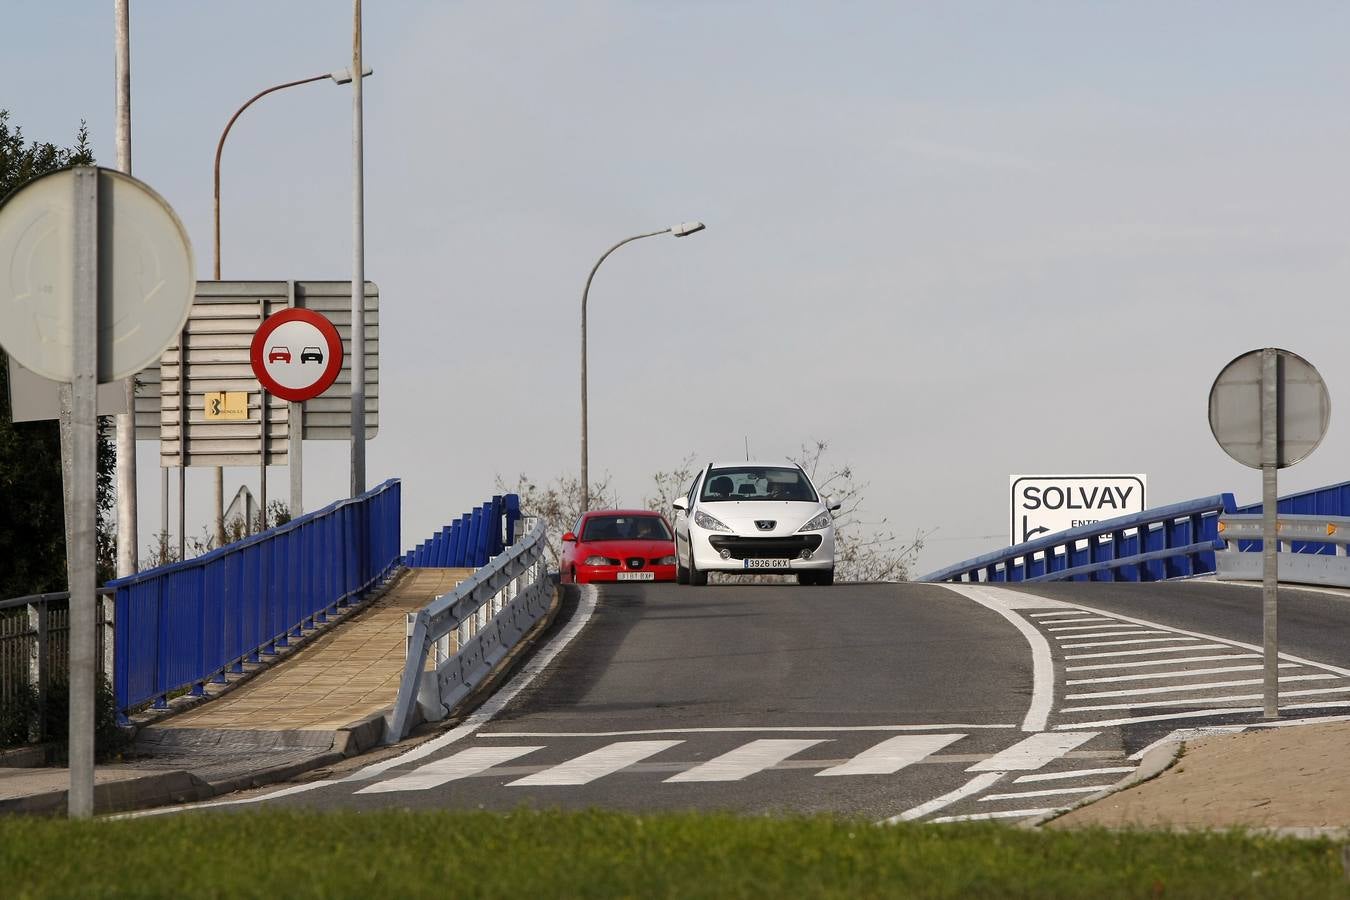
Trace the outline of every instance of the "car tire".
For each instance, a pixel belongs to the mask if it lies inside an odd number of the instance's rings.
[[[708,573],[697,569],[695,559],[692,550],[692,539],[691,537],[690,555],[688,576],[690,584],[696,586],[706,586],[708,582]]]
[[[834,582],[834,568],[821,571],[815,573],[814,585],[822,586],[831,586]]]
[[[810,571],[801,571],[803,572],[798,572],[796,577],[799,585],[804,586],[810,586],[817,583],[815,573]]]
[[[677,547],[676,558],[676,583],[682,585],[688,585],[690,578],[689,570],[683,564],[680,559]]]

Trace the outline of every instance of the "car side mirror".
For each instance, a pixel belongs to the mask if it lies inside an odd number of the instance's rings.
[[[840,501],[830,496],[825,497],[827,508],[831,511],[836,511],[840,509],[842,505]]]
[[[674,499],[671,504],[673,509],[681,511],[687,511],[688,507],[687,498],[682,496]]]
[[[564,542],[576,542],[576,536],[574,532],[569,531],[564,533],[561,539]]]

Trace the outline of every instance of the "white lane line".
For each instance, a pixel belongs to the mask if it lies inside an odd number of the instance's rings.
[[[892,732],[989,729],[1014,729],[1020,727],[1015,724],[993,724],[947,723],[927,725],[823,726],[805,726],[783,727],[759,726],[672,728],[590,732],[484,732],[477,735],[478,739],[499,738],[546,738],[575,737],[590,738],[635,736],[659,734],[740,733],[809,733],[832,732]]]
[[[1108,658],[1115,657],[1187,652],[1195,650],[1224,649],[1231,649],[1228,644],[1216,643],[1172,647],[1153,648],[1134,650],[1100,652],[1081,654],[1069,654],[1063,657],[1067,660]]]
[[[1033,684],[1032,699],[1021,726],[1023,731],[1039,732],[1046,729],[1054,698],[1054,676],[1053,659],[1048,641],[1030,621],[1013,611],[1018,609],[1033,608],[1027,596],[1011,590],[946,583],[942,586],[997,613],[1018,629],[1030,646],[1033,666]],[[1053,607],[1062,605],[1057,601],[1051,601],[1047,604]],[[1037,602],[1036,606],[1046,607],[1046,602]]]
[[[293,786],[256,797],[197,803],[124,814],[128,818],[168,814],[191,809],[259,803],[338,784],[372,780],[389,770],[426,757],[472,734],[497,715],[522,690],[531,683],[580,632],[588,622],[596,608],[598,593],[595,585],[581,585],[577,609],[568,624],[499,691],[467,718],[463,723],[439,737],[419,745],[400,755],[368,766],[340,779],[326,779]]]
[[[1192,676],[1219,674],[1227,672],[1254,671],[1264,669],[1262,664],[1206,668],[1152,673],[1141,673],[1125,675],[1105,676],[1066,680],[1065,685],[1096,684],[1181,678]],[[1288,663],[1279,663],[1278,668],[1304,668],[1298,664]]]
[[[907,735],[890,738],[856,755],[846,762],[817,772],[817,776],[869,775],[874,774],[889,775],[930,755],[963,738],[965,734],[935,734],[931,735]]]
[[[508,783],[507,786],[572,786],[583,785],[602,777],[615,773],[640,761],[682,743],[677,740],[616,742],[544,770]]]
[[[774,766],[792,755],[823,742],[823,739],[795,740],[773,739],[758,739],[750,742],[692,768],[665,779],[666,783],[737,781]]]
[[[1083,641],[1090,637],[1134,637],[1140,634],[1171,634],[1167,629],[1142,629],[1137,625],[1124,625],[1126,631],[1093,631],[1087,634],[1056,634],[1053,639],[1061,642],[1068,641]],[[1080,644],[1066,644],[1063,646],[1084,646]]]
[[[1017,792],[990,794],[979,798],[978,802],[994,802],[1008,800],[1021,800],[1026,798],[1075,794],[1093,793],[1109,788],[1112,784],[1099,784],[1095,785],[1067,787]]]
[[[1173,632],[1193,637],[1204,641],[1224,640],[1228,646],[1245,650],[1261,652],[1263,648],[1252,644],[1220,638],[1213,635],[1173,628]],[[1287,654],[1279,653],[1279,659],[1309,665],[1350,678],[1350,669],[1338,667]],[[1090,607],[1075,604],[1075,607],[1089,613],[1101,615],[1112,615],[1119,620],[1152,627],[1155,623],[1115,613],[1110,613]]]
[[[1032,735],[990,757],[967,768],[966,772],[991,772],[1028,771],[1038,769],[1097,736],[1098,732],[1061,733],[1045,732]]]
[[[1173,637],[1171,638],[1152,638],[1125,640],[1092,642],[1077,644],[1066,644],[1060,645],[1065,649],[1073,649],[1097,647],[1166,643],[1188,641],[1193,641],[1197,638],[1185,637]]]
[[[1127,629],[1132,629],[1140,627],[1128,623],[1110,624],[1111,620],[1104,620],[1102,624],[1065,626],[1048,628],[1047,631],[1053,633],[1072,632],[1089,631],[1100,628]],[[1071,621],[1087,621],[1086,620],[1068,620]],[[1049,622],[1041,622],[1042,626]]]
[[[1151,666],[1168,665],[1196,662],[1223,661],[1261,658],[1261,654],[1251,653],[1243,654],[1224,654],[1193,657],[1185,657],[1097,664],[1064,667],[1066,672],[1100,670],[1126,668],[1139,668]]]
[[[1065,707],[1059,710],[1063,713],[1131,709],[1144,709],[1177,706],[1192,706],[1199,702],[1209,704],[1231,702],[1242,702],[1262,699],[1264,695],[1257,693],[1216,697],[1212,696],[1201,698],[1188,698],[1160,701],[1139,701],[1124,703]],[[1350,685],[1344,687],[1295,691],[1280,691],[1281,698],[1335,694],[1350,692]]]
[[[964,785],[952,791],[884,820],[885,823],[893,824],[902,821],[913,821],[987,788],[999,780],[1006,772],[987,772],[976,776]]]
[[[1044,808],[1000,811],[963,815],[938,817],[931,820],[931,824],[941,824],[988,820],[1006,818],[1029,818],[1042,815],[1056,811],[1056,808]]]
[[[474,747],[424,765],[406,774],[370,785],[355,792],[359,794],[383,793],[431,789],[452,781],[477,775],[492,767],[544,748],[537,746],[518,746],[514,747]]]
[[[1048,612],[1032,613],[1027,614],[1032,618],[1038,618],[1056,616],[1087,616],[1092,615],[1087,612],[1067,608]]]
[[[1241,680],[1210,682],[1150,688],[1136,688],[1065,695],[1065,700],[1075,700],[1098,699],[1113,697],[1140,696],[1157,694],[1207,690],[1258,685],[1263,683],[1263,679],[1239,679]],[[1280,684],[1307,681],[1332,680],[1338,676],[1325,673],[1310,675],[1283,676],[1278,679]],[[1202,697],[1197,702],[1206,702]]]
[[[1133,772],[1135,767],[1124,766],[1120,767],[1108,767],[1060,772],[1023,775],[1014,779],[1014,783],[1037,782],[1083,777],[1093,775],[1112,774]]]

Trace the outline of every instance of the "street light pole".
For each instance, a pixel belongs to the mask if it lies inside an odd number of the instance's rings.
[[[684,237],[702,230],[707,226],[700,222],[688,222],[655,231],[635,235],[619,241],[602,254],[590,271],[583,290],[581,306],[581,358],[580,369],[581,391],[581,436],[580,447],[581,513],[589,510],[588,433],[588,411],[587,388],[588,383],[587,354],[587,305],[590,286],[598,269],[608,256],[625,244],[644,238],[669,233],[677,237]]]

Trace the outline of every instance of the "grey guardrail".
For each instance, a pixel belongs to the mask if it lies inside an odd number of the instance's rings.
[[[1346,553],[1350,540],[1350,518],[1337,516],[1279,515],[1277,521],[1278,534],[1277,565],[1278,578],[1281,582],[1350,587],[1350,556]],[[1220,518],[1219,537],[1226,542],[1226,548],[1216,553],[1216,575],[1218,579],[1236,581],[1261,580],[1263,573],[1261,546],[1263,517],[1259,515],[1226,515]]]
[[[546,527],[542,520],[523,538],[449,592],[408,617],[408,641],[405,668],[385,740],[389,744],[402,739],[421,720],[436,721],[445,717],[462,698],[466,697],[547,611],[551,603],[552,586],[543,557]],[[427,657],[434,653],[434,667],[427,668]]]

